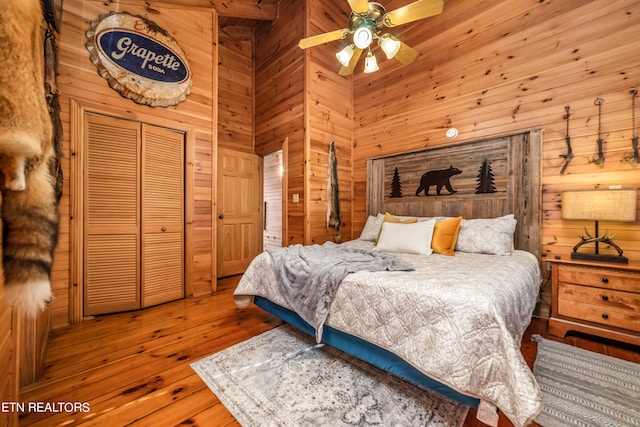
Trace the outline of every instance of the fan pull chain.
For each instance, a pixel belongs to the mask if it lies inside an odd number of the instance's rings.
[[[639,162],[638,141],[638,137],[636,129],[635,112],[635,100],[638,93],[636,89],[633,89],[629,91],[632,96],[632,109],[631,107],[632,115],[632,152],[630,156],[626,155],[623,161],[628,161],[633,167],[637,166]]]
[[[594,163],[599,166],[604,166],[605,159],[603,151],[603,147],[604,141],[602,138],[601,127],[602,122],[601,117],[601,107],[604,100],[601,98],[596,98],[594,103],[598,108],[598,137],[597,141],[598,149],[598,156],[593,160],[589,163]]]
[[[569,163],[574,156],[571,145],[571,142],[569,132],[569,124],[570,110],[570,106],[565,106],[566,131],[565,139],[567,147],[567,154],[560,155],[561,158],[562,156],[565,160],[564,164],[561,169],[560,174],[564,174]]]

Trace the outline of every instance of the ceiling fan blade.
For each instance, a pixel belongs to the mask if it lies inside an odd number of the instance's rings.
[[[368,0],[348,0],[348,2],[353,12],[357,14],[366,13],[369,11]]]
[[[341,29],[330,32],[308,37],[300,40],[299,45],[300,48],[305,49],[319,45],[329,42],[342,39],[346,37],[351,31],[347,29]]]
[[[414,62],[418,56],[419,52],[405,44],[406,43],[401,42],[400,48],[394,57],[399,60],[402,64],[407,65]]]
[[[443,0],[419,0],[384,14],[383,19],[384,25],[388,27],[393,27],[422,19],[442,13],[443,7]]]
[[[362,49],[356,47],[354,51],[354,53],[347,67],[342,66],[340,69],[338,74],[342,76],[347,76],[352,74],[359,59],[360,58],[363,51]]]

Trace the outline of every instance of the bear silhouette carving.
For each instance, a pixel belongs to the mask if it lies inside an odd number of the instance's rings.
[[[428,171],[422,175],[419,187],[416,192],[417,197],[423,190],[426,196],[429,196],[429,190],[431,186],[436,186],[436,195],[440,195],[443,187],[445,187],[450,195],[458,192],[452,188],[450,178],[455,175],[462,173],[462,171],[450,165],[450,168],[439,170]]]

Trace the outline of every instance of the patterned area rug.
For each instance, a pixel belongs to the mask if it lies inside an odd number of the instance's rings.
[[[316,345],[313,338],[288,325],[284,325],[191,364],[195,371],[243,426],[439,426],[443,427],[460,426],[464,421],[468,408],[389,374],[329,346]]]
[[[533,371],[543,393],[544,401],[544,411],[537,417],[536,422],[545,427],[588,426],[613,426],[617,427],[630,426],[640,426],[640,364],[634,363],[595,353],[575,347],[545,339],[537,335],[532,338],[538,343],[538,351]]]

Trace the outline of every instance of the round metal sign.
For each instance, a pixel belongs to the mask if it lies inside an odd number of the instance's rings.
[[[90,59],[96,66],[100,75],[108,81],[111,87],[123,96],[141,104],[152,106],[166,106],[175,105],[184,100],[189,93],[192,85],[191,74],[183,51],[172,37],[155,23],[144,18],[126,13],[112,13],[92,23],[91,29],[87,33],[88,40],[86,46],[90,53]]]

